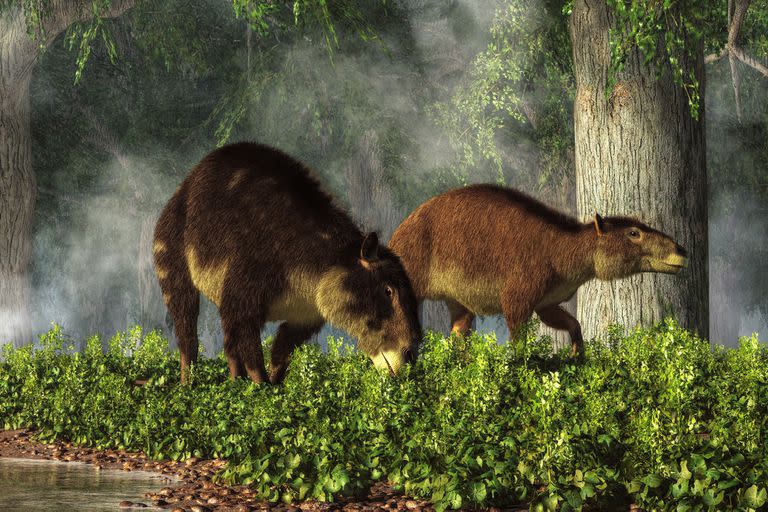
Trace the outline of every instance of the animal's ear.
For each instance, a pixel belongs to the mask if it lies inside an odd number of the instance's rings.
[[[596,212],[594,218],[594,222],[595,230],[598,236],[603,236],[605,230],[603,218]]]
[[[360,255],[360,259],[364,266],[370,262],[376,261],[378,258],[379,240],[376,232],[370,232],[365,238],[362,243]]]

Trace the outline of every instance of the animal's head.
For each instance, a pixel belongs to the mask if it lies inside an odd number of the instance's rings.
[[[398,258],[388,249],[379,245],[378,236],[371,232],[364,240],[351,264],[334,268],[322,276],[318,296],[318,305],[323,316],[333,324],[345,330],[358,339],[358,347],[371,358],[375,366],[396,373],[403,364],[415,360],[422,335],[417,312],[417,303],[408,278]]]
[[[597,245],[594,258],[596,277],[605,280],[620,278],[641,272],[657,272],[675,274],[687,265],[687,251],[669,236],[634,219],[623,217],[609,217],[604,219],[597,213],[593,221]]]

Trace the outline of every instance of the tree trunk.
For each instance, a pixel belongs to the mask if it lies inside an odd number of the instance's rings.
[[[29,284],[27,272],[31,253],[32,225],[36,195],[36,183],[31,164],[30,97],[29,87],[32,71],[40,44],[48,45],[73,22],[88,19],[92,12],[89,1],[51,1],[43,25],[45,36],[44,41],[35,41],[27,34],[26,17],[21,7],[14,4],[0,9],[0,344],[11,342],[18,344],[31,340],[31,326],[28,314]],[[133,5],[133,0],[115,0],[103,14],[107,17],[117,16]]]
[[[704,127],[703,53],[700,47],[695,62],[680,62],[693,72],[701,85],[700,120],[692,119],[685,90],[673,83],[669,69],[664,69],[660,78],[656,78],[655,70],[645,66],[639,52],[632,53],[610,96],[605,95],[610,62],[609,35],[612,21],[604,0],[575,0],[570,24],[577,92],[574,106],[577,207],[581,217],[585,220],[594,214],[634,216],[673,237],[689,251],[689,267],[676,276],[646,273],[613,282],[591,281],[579,289],[578,314],[586,337],[600,335],[611,322],[630,328],[655,322],[671,311],[684,327],[697,331],[702,336],[708,336],[707,205]]]
[[[388,241],[395,229],[404,217],[404,212],[396,205],[388,184],[385,179],[378,140],[376,132],[369,130],[363,134],[357,156],[350,163],[346,172],[346,181],[351,212],[353,216],[363,230],[372,231],[377,231],[382,241]]]
[[[0,344],[11,342],[18,344],[31,341],[31,329],[28,314],[29,286],[27,276],[27,269],[31,251],[31,231],[36,191],[36,184],[31,165],[30,103],[29,86],[36,50],[34,44],[27,35],[23,17],[18,15],[18,9],[10,8],[0,14]]]

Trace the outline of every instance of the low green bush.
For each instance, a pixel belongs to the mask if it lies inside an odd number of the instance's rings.
[[[0,367],[0,428],[34,427],[41,440],[66,439],[88,446],[141,450],[152,458],[224,457],[230,462],[219,478],[250,485],[265,499],[288,502],[313,497],[321,500],[365,490],[374,481],[387,480],[406,493],[431,500],[437,509],[529,503],[532,510],[619,509],[632,502],[648,510],[765,510],[768,482],[768,350],[754,338],[743,338],[738,349],[715,348],[668,320],[654,327],[625,334],[618,327],[586,346],[586,358],[575,362],[564,353],[549,354],[550,339],[535,337],[533,326],[518,340],[499,345],[493,336],[446,339],[431,333],[424,340],[417,363],[392,379],[374,368],[363,354],[333,339],[325,353],[316,345],[305,345],[294,354],[285,382],[279,386],[257,385],[245,380],[229,381],[224,357],[203,360],[193,367],[191,386],[180,386],[178,355],[169,351],[166,339],[154,332],[146,334],[138,327],[110,339],[106,352],[97,336],[89,339],[81,352],[75,352],[59,326],[42,336],[36,348],[5,349]],[[130,383],[139,377],[150,380],[139,388]]]

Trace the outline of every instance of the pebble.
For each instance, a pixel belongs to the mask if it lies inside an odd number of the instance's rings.
[[[207,503],[208,504],[212,505],[216,505],[220,503],[220,501],[217,497],[213,496],[213,497],[208,498]]]
[[[405,503],[405,507],[410,510],[414,510],[420,508],[419,503],[413,500],[407,500]]]
[[[193,505],[190,510],[193,512],[210,512],[210,509],[204,506],[200,505]]]
[[[162,496],[169,496],[173,494],[173,490],[172,489],[168,487],[165,487],[161,489],[158,494]]]
[[[234,508],[235,512],[250,512],[252,509],[246,505],[242,504],[240,504],[235,509]]]
[[[187,511],[183,508],[178,507],[171,510],[173,511],[170,512],[185,512]]]

